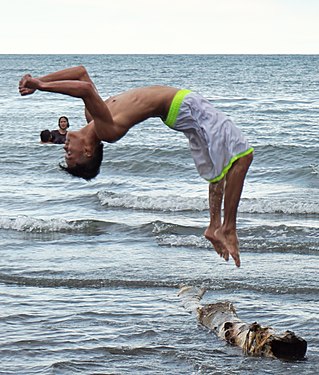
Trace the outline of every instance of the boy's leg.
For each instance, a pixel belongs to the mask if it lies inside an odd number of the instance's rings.
[[[226,249],[233,258],[238,268],[240,264],[239,247],[236,226],[237,211],[246,175],[253,158],[253,154],[251,153],[236,161],[226,176],[226,182],[224,200],[224,220],[222,226],[215,231],[216,239],[222,243],[224,249]]]
[[[225,184],[225,178],[217,183],[209,183],[209,197],[210,219],[210,223],[204,234],[207,239],[212,243],[217,253],[221,256],[228,260],[228,253],[223,247],[222,243],[217,239],[215,235],[215,231],[221,226],[221,213]]]

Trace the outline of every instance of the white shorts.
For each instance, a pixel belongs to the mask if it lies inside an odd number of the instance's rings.
[[[163,122],[174,130],[183,132],[188,139],[192,156],[194,160],[196,167],[201,177],[210,182],[218,182],[224,177],[235,161],[244,156],[253,152],[253,148],[251,148],[241,132],[225,114],[215,109],[213,105],[206,99],[199,95],[188,90],[180,90],[175,96],[172,102],[167,119]]]

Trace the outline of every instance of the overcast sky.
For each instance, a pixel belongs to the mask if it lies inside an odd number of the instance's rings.
[[[165,53],[179,54],[184,53],[206,53],[210,54],[229,53],[276,53],[319,54],[319,0],[6,0],[0,10],[0,53]]]

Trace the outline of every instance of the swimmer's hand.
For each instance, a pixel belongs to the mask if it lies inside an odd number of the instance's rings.
[[[30,74],[25,74],[19,82],[19,92],[21,96],[31,95],[32,94],[36,91],[37,87],[34,87],[33,83],[31,82],[34,81],[34,80]]]

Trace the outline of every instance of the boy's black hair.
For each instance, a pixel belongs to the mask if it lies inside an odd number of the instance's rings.
[[[41,141],[44,142],[48,142],[52,140],[52,135],[50,130],[46,129],[46,130],[41,131],[40,136]]]

